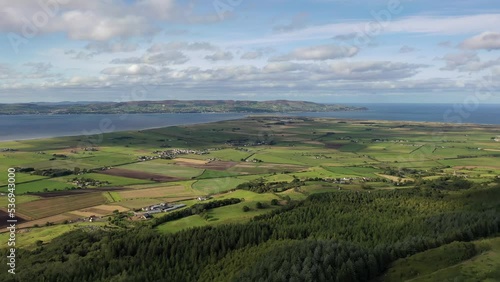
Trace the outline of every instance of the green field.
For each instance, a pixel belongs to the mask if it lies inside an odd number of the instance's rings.
[[[485,239],[470,243],[456,242],[423,252],[395,262],[380,280],[389,282],[396,281],[416,281],[420,282],[427,281],[496,281],[500,278],[500,237]]]
[[[20,196],[16,196],[16,203],[19,204],[30,202],[35,200],[40,199],[40,197],[31,195],[18,195]],[[0,206],[2,207],[6,207],[9,202],[8,201],[7,195],[0,197]]]
[[[198,179],[217,178],[233,176],[236,176],[240,174],[226,171],[224,171],[210,170],[206,169],[207,170],[204,170],[202,174],[196,177]]]
[[[220,193],[236,188],[237,185],[245,182],[245,181],[237,178],[227,177],[222,178],[210,179],[204,179],[198,180],[192,184],[193,189],[194,189],[207,194],[215,194]]]
[[[49,191],[58,190],[63,190],[67,188],[76,187],[71,183],[64,181],[52,180],[45,179],[26,183],[23,183],[16,185],[16,190],[17,194],[24,194],[29,193]]]
[[[163,160],[154,160],[152,161],[136,163],[118,167],[120,168],[147,172],[159,174],[167,176],[182,178],[190,178],[198,176],[202,174],[205,170],[195,168],[179,166],[172,165],[171,162]]]
[[[216,198],[218,199],[231,198],[240,198],[245,200],[238,204],[218,208],[209,211],[208,214],[210,218],[207,220],[198,215],[193,215],[176,221],[168,222],[158,226],[157,229],[162,232],[169,233],[174,233],[187,228],[225,224],[246,222],[253,217],[270,211],[278,207],[276,206],[271,206],[269,202],[273,199],[278,199],[280,198],[272,194],[259,194],[247,191],[238,190],[234,192],[228,193]],[[261,202],[267,204],[267,207],[263,209],[257,209],[255,206],[257,202]],[[247,212],[243,212],[243,206],[248,206],[251,210]]]
[[[92,227],[105,226],[106,222],[85,223],[84,222],[80,223],[66,224],[51,226],[25,229],[22,233],[18,233],[16,237],[16,247],[21,248],[31,249],[35,249],[37,241],[42,241],[42,243],[48,243],[55,238],[73,230],[82,229]],[[9,237],[9,233],[0,233],[0,240],[3,242],[7,242]]]

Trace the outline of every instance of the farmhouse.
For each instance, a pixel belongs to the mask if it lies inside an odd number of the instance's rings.
[[[149,206],[142,208],[142,210],[150,214],[165,212],[167,212],[181,208],[187,206],[184,204],[178,204],[174,205],[165,203],[160,203],[160,204]]]
[[[149,211],[153,210],[160,209],[160,210],[167,206],[169,206],[165,203],[160,203],[156,205],[148,206],[141,209],[144,211]]]
[[[91,215],[88,220],[90,222],[94,222],[98,220],[99,218],[97,216],[93,215]]]

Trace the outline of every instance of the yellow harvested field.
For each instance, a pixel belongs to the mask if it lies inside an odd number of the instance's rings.
[[[98,216],[105,216],[111,214],[114,210],[118,210],[120,212],[128,211],[129,209],[126,208],[118,205],[100,205],[98,206],[92,207],[79,210],[70,212],[70,214],[73,214],[80,217],[89,217],[93,215]]]
[[[303,143],[307,144],[318,145],[324,145],[324,144],[323,142],[315,141],[304,141]]]
[[[58,215],[52,216],[39,219],[31,221],[26,222],[18,225],[18,228],[26,228],[31,227],[37,224],[40,226],[44,225],[48,222],[55,223],[62,222],[66,220],[71,220],[79,217],[75,216],[66,214],[60,214]]]
[[[102,216],[102,215],[94,213],[94,212],[89,211],[85,211],[77,210],[79,211],[74,211],[67,213],[73,215],[80,217],[89,217],[93,215],[98,216]]]
[[[255,167],[256,165],[252,163],[240,163],[236,165],[235,164],[234,168],[239,168],[237,167],[246,168]]]
[[[164,201],[161,199],[143,198],[139,198],[137,199],[125,200],[118,203],[120,205],[127,208],[131,209],[142,208],[150,205],[157,204]]]
[[[193,199],[194,196],[186,196],[182,197],[172,197],[162,198],[163,202],[175,202],[180,201]]]
[[[119,210],[117,211],[122,212],[129,210],[121,206],[117,205],[100,205],[98,206],[92,208],[94,208],[103,210],[107,211],[112,212],[115,210]]]

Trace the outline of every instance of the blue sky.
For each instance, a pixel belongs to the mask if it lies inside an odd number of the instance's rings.
[[[396,102],[419,103],[500,103],[500,83],[497,78],[500,74],[500,5],[499,1],[361,0],[253,0],[40,0],[0,1],[0,103],[26,102],[163,100],[168,99],[216,99],[261,100],[283,99],[338,103]]]

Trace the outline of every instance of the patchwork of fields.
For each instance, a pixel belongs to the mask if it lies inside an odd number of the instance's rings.
[[[0,148],[12,149],[0,153],[0,170],[5,171],[11,166],[27,172],[17,172],[18,215],[27,221],[23,226],[42,225],[47,222],[58,223],[92,215],[107,216],[115,211],[126,212],[162,202],[180,202],[190,206],[198,202],[197,197],[211,197],[215,200],[231,197],[244,198],[242,203],[210,210],[206,219],[195,215],[161,225],[157,229],[166,232],[174,232],[188,227],[247,221],[254,216],[275,209],[269,202],[274,199],[282,202],[305,198],[308,194],[347,189],[362,191],[377,189],[412,188],[418,181],[446,176],[459,176],[478,183],[486,182],[500,175],[500,143],[492,139],[500,134],[499,126],[371,121],[350,121],[331,119],[251,117],[244,119],[207,124],[128,132],[105,133],[101,140],[95,136],[82,136],[0,143]],[[304,183],[293,189],[260,193],[235,189],[240,185],[253,181],[274,182],[293,182],[296,178]],[[175,149],[192,151],[161,159],[161,152],[171,153]],[[5,189],[7,182],[6,173],[0,173],[0,189]],[[1,210],[5,211],[6,195],[1,195]],[[254,208],[257,203],[266,203],[262,209]],[[48,175],[62,170],[66,175]],[[250,210],[242,213],[243,206],[248,206]]]

